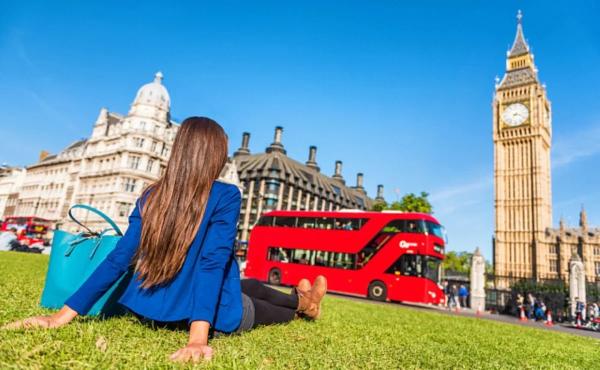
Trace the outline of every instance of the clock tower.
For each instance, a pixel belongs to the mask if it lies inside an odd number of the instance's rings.
[[[544,278],[546,255],[545,248],[539,247],[543,242],[546,229],[552,227],[551,178],[550,170],[551,130],[551,104],[547,98],[545,85],[540,84],[533,54],[524,37],[522,23],[522,13],[518,11],[516,36],[511,49],[507,52],[506,71],[501,81],[497,77],[493,102],[494,178],[495,188],[495,217],[494,262],[495,273],[500,280],[506,276],[505,283],[518,278]]]

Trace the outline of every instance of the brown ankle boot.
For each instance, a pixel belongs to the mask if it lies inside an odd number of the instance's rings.
[[[313,320],[318,319],[321,313],[321,302],[326,293],[327,289],[327,280],[323,275],[319,275],[315,280],[309,294],[310,300],[308,307],[304,309],[302,313],[308,318]]]
[[[310,307],[311,301],[311,297],[310,293],[311,287],[310,281],[307,279],[301,279],[298,284],[298,286],[294,288],[295,293],[298,297],[298,305],[297,312],[301,314]]]

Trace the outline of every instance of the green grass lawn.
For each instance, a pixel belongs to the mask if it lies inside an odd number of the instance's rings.
[[[323,305],[323,318],[318,322],[295,321],[287,325],[264,327],[240,336],[225,337],[211,341],[216,355],[211,363],[196,365],[203,368],[270,368],[293,369],[348,368],[360,369],[377,368],[387,369],[402,368],[600,368],[600,341],[564,334],[466,317],[455,317],[432,312],[418,311],[394,305],[372,305],[366,302],[356,302],[328,296]],[[186,333],[164,330],[154,330],[140,324],[131,316],[103,320],[88,318],[77,318],[71,325],[55,330],[27,331],[0,331],[0,369],[23,368],[179,368],[183,366],[169,363],[167,356],[186,343]],[[38,306],[48,260],[47,256],[0,252],[0,324],[27,316],[50,312]],[[105,348],[96,345],[99,340],[107,343]]]

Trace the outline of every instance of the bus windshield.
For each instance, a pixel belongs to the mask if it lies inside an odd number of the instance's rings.
[[[442,239],[446,242],[446,233],[444,227],[436,223],[430,221],[426,221],[427,231],[428,233],[433,235]]]

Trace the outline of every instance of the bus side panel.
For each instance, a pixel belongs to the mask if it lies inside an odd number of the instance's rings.
[[[251,236],[248,246],[246,268],[244,272],[244,278],[253,278],[262,281],[268,281],[268,270],[267,251],[265,245],[260,242],[260,237],[253,238],[253,233]]]

